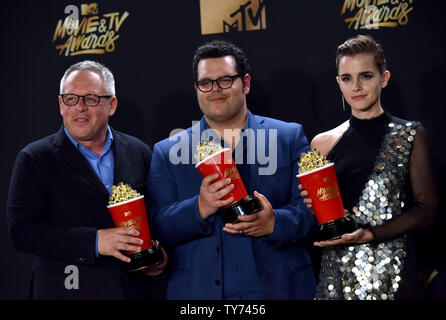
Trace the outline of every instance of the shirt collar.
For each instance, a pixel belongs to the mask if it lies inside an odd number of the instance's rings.
[[[204,114],[200,122],[200,131],[201,136],[200,141],[205,141],[210,138],[209,135],[205,134],[201,134],[203,132],[208,129],[209,129],[215,132],[215,134],[213,134],[213,137],[218,137],[218,134],[213,129],[209,127],[204,116]],[[250,127],[252,120],[252,115],[248,108],[246,115],[246,120],[245,124],[241,130],[240,133],[241,135],[246,129],[250,128]],[[219,141],[223,148],[227,148],[226,142],[222,140]],[[246,149],[246,145],[244,145],[245,147]]]
[[[108,152],[111,147],[113,139],[113,135],[109,125],[107,125],[107,134],[106,143],[102,152],[102,156],[103,155],[107,152]],[[78,150],[82,150],[82,148],[86,148],[84,146],[72,137],[66,129],[64,126],[64,130],[66,134],[69,139]]]
[[[251,127],[250,126],[252,115],[248,108],[247,113],[247,119],[244,126],[241,130],[241,132],[243,132],[247,129]],[[210,129],[203,114],[201,121],[200,122],[201,132],[203,132],[205,130],[209,129],[213,130],[212,129],[211,127]],[[202,137],[203,139],[201,140],[205,140],[208,138],[206,137]]]

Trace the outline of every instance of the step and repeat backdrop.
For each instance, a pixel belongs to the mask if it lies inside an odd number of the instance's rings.
[[[203,43],[216,39],[228,40],[243,48],[250,60],[252,83],[247,106],[255,113],[284,120],[302,123],[309,141],[316,133],[328,130],[349,118],[349,109],[343,111],[341,95],[336,82],[335,54],[338,45],[356,34],[369,34],[382,44],[392,76],[388,87],[383,91],[382,104],[392,115],[422,122],[428,132],[433,151],[441,195],[445,190],[443,183],[446,171],[444,132],[446,105],[444,94],[446,87],[445,2],[424,0],[213,0],[118,1],[34,1],[19,0],[0,3],[1,65],[0,74],[1,155],[0,182],[1,188],[0,243],[2,255],[0,262],[0,299],[25,299],[28,294],[28,283],[31,276],[31,256],[18,252],[12,247],[7,234],[5,209],[11,170],[17,152],[27,144],[56,131],[62,123],[58,107],[59,83],[65,69],[72,64],[86,59],[99,61],[109,67],[115,75],[117,96],[119,103],[117,113],[111,118],[111,126],[138,137],[153,147],[154,143],[168,136],[173,129],[186,128],[201,117],[193,86],[192,59],[195,49]],[[444,256],[436,226],[443,222],[444,203],[441,203],[436,225],[423,239],[426,250],[421,250],[420,265],[430,265],[443,261]]]

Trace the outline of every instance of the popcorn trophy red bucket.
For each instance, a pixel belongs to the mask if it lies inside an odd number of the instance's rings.
[[[127,251],[124,254],[131,258],[131,262],[125,264],[125,272],[130,272],[143,270],[153,265],[162,263],[164,259],[161,249],[157,246],[153,245],[144,201],[144,196],[142,195],[135,198],[107,206],[116,227],[127,227],[135,229],[140,232],[139,238],[143,240],[143,243],[139,252]]]
[[[330,163],[318,168],[296,175],[302,185],[303,189],[308,192],[308,197],[312,199],[312,208],[318,222],[321,240],[328,240],[338,238],[343,234],[354,232],[357,228],[355,220],[347,214],[345,214],[344,208],[334,167],[334,163]]]
[[[260,202],[257,198],[250,196],[247,192],[231,154],[231,151],[228,147],[207,157],[198,163],[196,167],[203,177],[205,177],[216,173],[220,176],[213,182],[216,182],[223,179],[230,178],[234,188],[230,193],[223,198],[223,201],[233,196],[234,200],[230,205],[225,206],[224,210],[221,216],[224,223],[236,223],[241,222],[237,219],[239,215],[250,215],[263,209]]]

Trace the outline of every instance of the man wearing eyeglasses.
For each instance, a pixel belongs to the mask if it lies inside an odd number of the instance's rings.
[[[120,251],[139,251],[142,241],[138,237],[138,231],[130,228],[116,228],[107,209],[109,194],[113,185],[123,182],[145,195],[147,178],[152,150],[140,140],[110,128],[108,124],[109,117],[115,113],[118,105],[113,74],[104,66],[94,61],[81,61],[67,69],[60,83],[59,108],[64,123],[58,132],[28,145],[17,156],[12,174],[8,202],[8,223],[11,240],[17,249],[37,256],[33,268],[32,285],[30,289],[31,297],[35,299],[137,299],[162,298],[162,290],[152,287],[157,284],[147,275],[159,275],[165,264],[149,269],[146,274],[140,273],[122,274],[124,264],[131,260]]]
[[[196,94],[203,116],[200,122],[188,129],[155,144],[148,184],[153,227],[162,242],[171,247],[172,268],[168,283],[167,299],[226,299],[230,300],[259,299],[313,299],[315,291],[315,281],[309,256],[304,246],[304,241],[317,225],[314,217],[304,206],[297,187],[297,164],[300,154],[307,151],[309,146],[301,125],[254,115],[247,108],[246,96],[250,91],[251,80],[247,58],[241,49],[226,41],[213,41],[198,48],[193,59],[193,68]],[[242,153],[241,162],[236,160],[237,168],[248,192],[260,200],[263,209],[255,214],[239,216],[240,222],[224,224],[220,216],[223,207],[229,205],[234,198],[222,199],[235,188],[230,178],[217,181],[217,175],[212,175],[202,178],[195,166],[193,159],[198,142],[209,139],[210,135],[223,146],[233,149],[233,158],[237,158],[237,150]],[[258,156],[262,149],[276,162],[273,172],[262,172],[263,166]],[[187,150],[186,162],[177,163],[172,160],[179,151]],[[197,142],[196,131],[200,135]],[[245,135],[249,131],[254,135]]]

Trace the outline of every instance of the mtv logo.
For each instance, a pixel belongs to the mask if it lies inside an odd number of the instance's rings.
[[[232,24],[229,24],[225,22],[227,21],[223,21],[223,32],[227,33],[228,32],[234,32],[238,31],[239,27],[238,25],[238,21],[236,21]]]
[[[91,15],[98,14],[98,3],[91,3],[89,4],[82,4],[81,7],[81,15]]]
[[[266,0],[227,0],[223,1],[213,0],[200,0],[201,32],[203,34],[211,34],[242,31],[261,30],[266,29]]]

